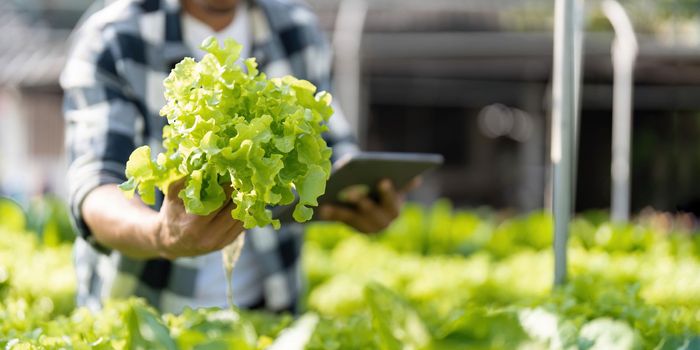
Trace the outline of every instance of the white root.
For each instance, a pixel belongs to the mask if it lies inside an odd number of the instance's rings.
[[[233,270],[240,256],[245,240],[245,231],[243,231],[235,240],[225,247],[222,250],[223,265],[226,277],[227,285],[227,297],[229,305],[232,309],[234,309],[232,280]]]

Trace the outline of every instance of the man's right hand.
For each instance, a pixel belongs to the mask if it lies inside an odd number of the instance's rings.
[[[138,198],[127,199],[122,191],[114,184],[102,185],[92,190],[82,202],[81,209],[84,219],[96,241],[104,247],[119,251],[126,256],[139,259],[163,258],[170,259],[200,255],[221,249],[236,238],[244,230],[242,222],[232,218],[230,214],[234,204],[229,200],[218,210],[207,216],[200,216],[187,213],[178,194],[184,185],[184,180],[179,180],[171,185],[159,212],[147,206]],[[229,199],[231,190],[226,192]]]
[[[221,208],[206,216],[202,216],[186,213],[183,201],[177,196],[184,185],[184,180],[180,180],[170,185],[158,215],[158,226],[156,230],[155,241],[161,256],[168,259],[173,259],[179,257],[195,256],[221,249],[237,238],[244,230],[243,223],[232,218],[230,212],[236,207],[229,199]],[[227,185],[226,198],[230,198],[231,190]]]

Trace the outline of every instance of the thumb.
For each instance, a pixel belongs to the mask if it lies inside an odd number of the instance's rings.
[[[170,183],[168,186],[166,194],[166,198],[169,199],[174,199],[178,198],[178,195],[180,191],[184,188],[186,180],[186,176]]]

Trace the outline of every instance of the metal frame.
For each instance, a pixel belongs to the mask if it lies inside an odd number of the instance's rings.
[[[638,45],[632,24],[623,7],[615,0],[605,0],[602,4],[602,11],[611,23],[616,35],[612,45],[612,58],[614,70],[613,89],[613,122],[611,174],[612,178],[611,199],[611,221],[624,222],[629,221],[630,209],[630,162],[632,118],[632,97],[634,68],[638,50]]]
[[[554,56],[552,99],[552,150],[551,159],[554,173],[553,208],[555,234],[554,239],[554,257],[555,261],[554,282],[555,286],[565,284],[567,277],[567,244],[575,190],[575,174],[577,163],[578,120],[580,105],[579,101],[581,81],[582,45],[583,32],[582,27],[583,5],[581,0],[557,0],[555,8]],[[612,175],[612,221],[625,221],[629,220],[630,194],[630,158],[633,73],[638,50],[637,40],[631,22],[624,9],[616,0],[605,0],[602,4],[603,11],[612,24],[616,35],[612,47],[614,74],[613,103],[613,138],[611,171]]]
[[[555,7],[554,51],[552,101],[552,136],[551,159],[554,174],[553,199],[553,209],[555,234],[554,239],[554,250],[555,262],[554,281],[555,285],[560,285],[566,282],[567,276],[567,246],[569,226],[572,213],[574,154],[574,138],[575,132],[577,99],[576,94],[580,89],[576,87],[576,64],[581,60],[576,58],[576,54],[580,55],[582,50],[576,50],[577,31],[582,29],[577,28],[575,0],[556,0]]]

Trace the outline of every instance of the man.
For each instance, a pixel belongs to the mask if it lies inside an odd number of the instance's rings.
[[[244,45],[242,57],[255,56],[262,71],[273,77],[289,74],[312,81],[320,90],[330,90],[331,53],[314,16],[307,7],[288,0],[121,0],[93,14],[75,34],[75,43],[61,78],[65,94],[64,110],[67,126],[67,145],[70,168],[68,174],[71,210],[81,235],[76,241],[75,256],[78,279],[78,303],[96,309],[104,298],[139,295],[164,312],[179,312],[183,307],[224,306],[226,302],[224,277],[219,250],[237,237],[243,230],[242,223],[229,217],[230,203],[206,217],[187,214],[180,199],[176,195],[182,183],[176,184],[165,198],[161,195],[153,209],[136,198],[128,201],[116,186],[124,180],[125,163],[134,148],[145,143],[159,151],[165,119],[157,115],[164,102],[162,82],[174,65],[186,56],[202,57],[197,45],[207,36],[232,37]],[[299,254],[302,240],[300,225],[288,223],[277,233],[268,228],[251,231],[234,273],[234,300],[242,308],[265,308],[276,311],[293,309],[298,292]],[[380,185],[381,200],[377,203],[365,197],[355,198],[356,210],[330,206],[319,208],[322,219],[342,221],[366,233],[378,232],[397,216],[404,192],[395,191],[388,181]],[[334,158],[355,149],[352,136],[341,114],[331,118],[327,140],[334,151]]]

